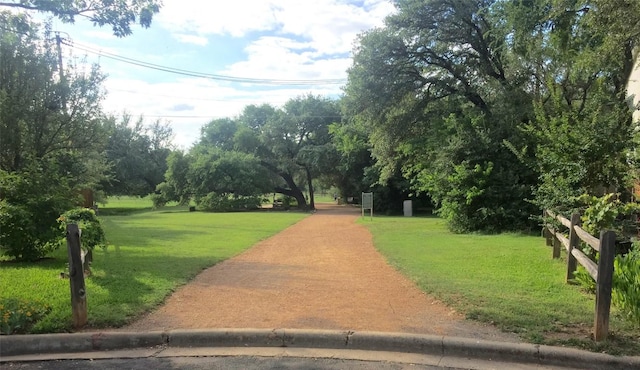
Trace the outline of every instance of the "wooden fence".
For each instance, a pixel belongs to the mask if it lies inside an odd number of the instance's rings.
[[[568,282],[573,279],[578,263],[582,264],[596,283],[596,298],[594,330],[594,337],[595,341],[605,340],[608,334],[615,252],[615,233],[611,231],[601,231],[599,240],[581,228],[580,213],[574,213],[569,220],[548,210],[544,214],[555,219],[569,231],[568,239],[560,230],[555,230],[553,225],[545,225],[543,232],[549,246],[553,246],[553,258],[559,258],[562,245],[567,252],[567,264],[566,281]],[[597,264],[584,254],[579,247],[582,241],[598,252],[600,256]]]

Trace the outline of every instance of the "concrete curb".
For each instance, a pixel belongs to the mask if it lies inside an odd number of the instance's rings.
[[[111,332],[0,336],[0,362],[11,362],[11,356],[18,356],[105,351],[154,347],[158,346],[179,348],[256,347],[281,347],[379,351],[396,352],[448,357],[549,366],[557,366],[587,369],[623,369],[640,368],[640,357],[619,357],[567,348],[517,343],[498,342],[442,336],[394,333],[287,329],[213,329],[209,330],[176,330],[161,332],[143,332],[139,333]]]

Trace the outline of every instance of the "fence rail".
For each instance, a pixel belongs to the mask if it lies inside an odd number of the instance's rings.
[[[560,222],[567,229],[570,237],[566,238],[565,234],[550,224],[544,224],[543,233],[548,245],[553,247],[553,258],[559,258],[563,245],[567,253],[567,266],[566,281],[568,282],[574,279],[578,263],[584,267],[596,283],[596,302],[594,324],[594,339],[598,341],[605,340],[608,334],[615,250],[615,233],[611,231],[602,231],[599,238],[594,237],[581,227],[580,214],[574,213],[570,220],[546,209],[544,216],[548,216]],[[597,264],[583,253],[580,247],[583,242],[601,254]]]

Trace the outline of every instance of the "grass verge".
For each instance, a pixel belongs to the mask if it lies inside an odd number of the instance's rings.
[[[89,326],[95,328],[120,326],[161,303],[177,287],[187,282],[204,269],[245,250],[257,242],[270,236],[305,217],[304,213],[284,212],[208,213],[179,211],[176,207],[154,211],[136,213],[126,216],[101,216],[109,245],[106,249],[95,249],[91,276],[86,279]],[[60,278],[60,273],[66,270],[67,257],[65,248],[61,248],[50,258],[34,263],[0,262],[0,300],[16,299],[31,305],[47,305],[48,311],[29,331],[35,333],[71,331],[71,318],[69,280]],[[128,208],[136,209],[135,205]]]
[[[515,234],[487,235],[470,234],[463,235],[450,233],[440,218],[425,218],[377,217],[372,220],[365,218],[359,221],[371,230],[375,245],[391,264],[418,284],[420,288],[465,314],[467,318],[493,324],[503,330],[518,333],[525,340],[530,342],[578,347],[595,351],[619,354],[640,354],[640,331],[621,318],[613,311],[610,324],[611,332],[610,340],[596,344],[589,338],[593,323],[595,298],[583,292],[577,286],[565,284],[564,280],[566,269],[565,260],[552,260],[550,248],[545,246],[544,238]]]

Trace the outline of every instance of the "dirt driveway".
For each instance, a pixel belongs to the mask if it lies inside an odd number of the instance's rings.
[[[177,290],[162,306],[122,330],[134,331],[209,328],[290,328],[360,330],[448,335],[507,341],[519,341],[515,335],[503,333],[493,327],[464,320],[462,316],[419,290],[414,284],[389,266],[373,246],[371,235],[366,228],[355,223],[360,214],[358,209],[342,206],[324,204],[319,206],[316,213],[272,237],[257,244],[246,252],[203,271],[193,281]]]

